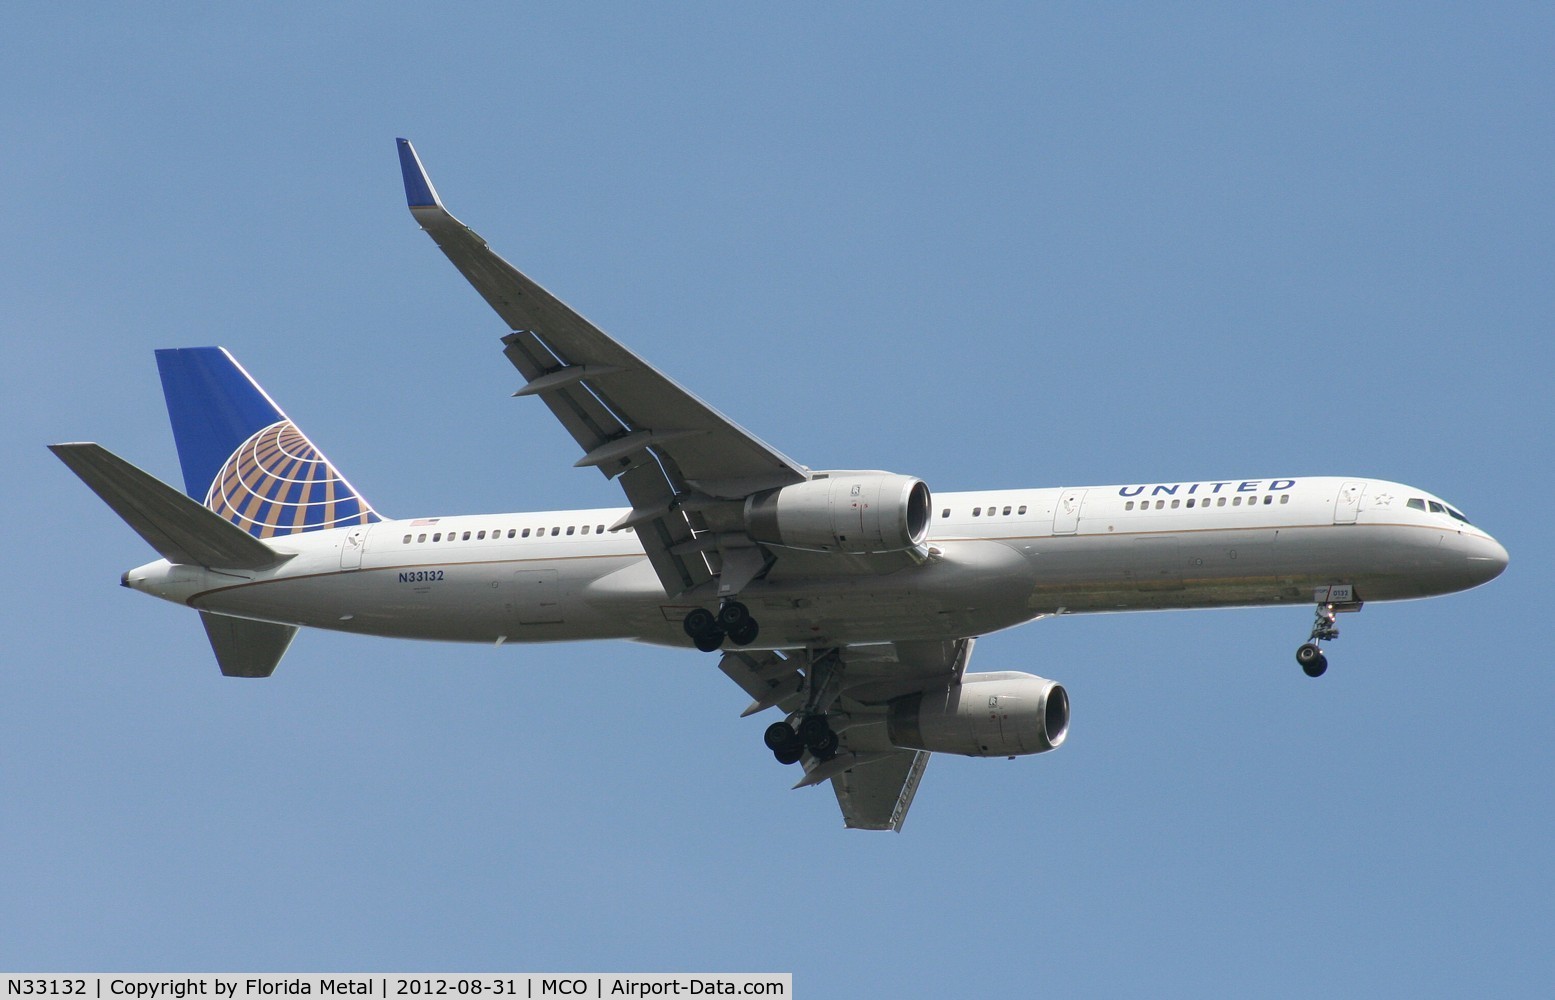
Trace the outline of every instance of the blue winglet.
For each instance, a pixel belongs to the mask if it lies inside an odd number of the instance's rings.
[[[440,201],[411,143],[404,137],[396,140],[408,206],[412,208],[423,207],[441,207]]]

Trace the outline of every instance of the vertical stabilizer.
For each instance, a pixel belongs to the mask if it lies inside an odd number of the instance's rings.
[[[375,523],[381,518],[223,347],[160,349],[156,355],[188,495],[255,537],[265,538],[318,529]]]

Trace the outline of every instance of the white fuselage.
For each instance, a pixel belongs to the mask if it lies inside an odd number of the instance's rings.
[[[1450,513],[1440,499],[1415,488],[1386,481],[1313,477],[1057,489],[991,490],[936,495],[927,557],[884,573],[874,570],[838,575],[849,556],[828,555],[828,573],[807,576],[804,558],[782,559],[739,594],[763,626],[758,646],[773,647],[966,637],[984,634],[1050,614],[1314,603],[1314,588],[1349,584],[1365,602],[1416,598],[1464,590],[1494,578],[1506,566],[1507,553],[1491,536]],[[376,635],[471,642],[534,642],[610,637],[689,646],[681,623],[688,608],[718,603],[712,594],[667,598],[633,531],[604,531],[627,512],[621,508],[382,521],[367,527],[317,531],[270,540],[275,549],[296,555],[272,570],[216,571],[159,560],[125,573],[124,585],[198,609],[268,621]]]

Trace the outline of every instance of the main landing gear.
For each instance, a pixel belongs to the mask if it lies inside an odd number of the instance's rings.
[[[706,652],[716,651],[721,647],[726,637],[736,646],[745,646],[754,641],[759,633],[759,625],[742,603],[733,600],[724,602],[716,615],[704,608],[695,608],[686,615],[683,621],[683,628],[699,650]]]
[[[1338,637],[1339,631],[1335,624],[1336,613],[1333,605],[1324,603],[1317,606],[1315,620],[1308,642],[1301,645],[1296,652],[1296,659],[1307,676],[1315,678],[1323,675],[1328,666],[1327,658],[1318,644],[1325,641],[1333,641]]]
[[[788,718],[771,724],[764,732],[764,742],[779,763],[786,765],[797,763],[805,751],[821,761],[831,760],[839,751],[840,739],[832,727],[828,712],[840,694],[843,664],[836,649],[827,649],[810,652],[810,665],[805,675],[806,695],[803,706]]]
[[[837,754],[840,741],[838,734],[832,730],[827,716],[819,714],[801,716],[797,728],[787,720],[775,722],[768,727],[764,734],[764,742],[779,763],[786,765],[798,762],[806,749],[820,760],[829,760]]]

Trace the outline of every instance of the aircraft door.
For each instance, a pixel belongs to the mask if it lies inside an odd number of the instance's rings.
[[[1364,481],[1348,481],[1343,484],[1335,502],[1334,517],[1334,524],[1351,524],[1356,523],[1366,484]]]
[[[1063,489],[1055,506],[1053,534],[1074,534],[1077,530],[1082,504],[1087,491],[1083,489]]]
[[[371,525],[351,529],[342,543],[340,565],[343,570],[353,570],[360,569],[368,535],[371,530]]]

